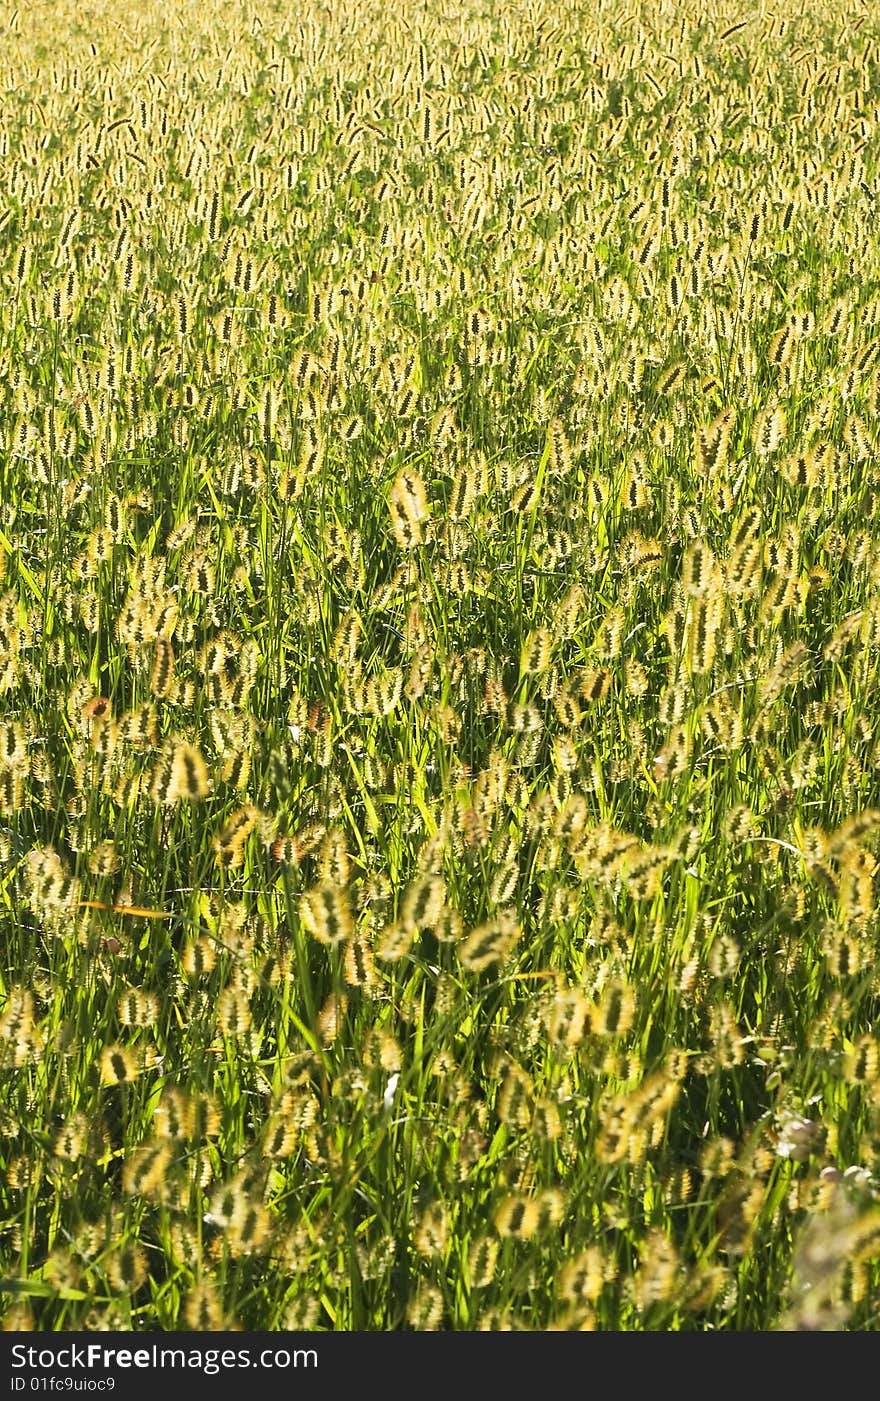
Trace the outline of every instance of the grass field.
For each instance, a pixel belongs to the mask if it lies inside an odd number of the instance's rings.
[[[289,5],[263,0],[0,4],[0,872],[0,1286],[7,1328],[872,1330],[880,1312],[880,1131],[877,837],[880,830],[880,169],[880,20],[839,0],[818,7],[513,3]]]

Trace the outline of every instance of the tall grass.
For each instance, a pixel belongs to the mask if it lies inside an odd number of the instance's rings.
[[[0,4],[0,1081],[2,1274],[9,1328],[732,1329],[875,1327],[880,1276],[877,921],[880,321],[877,22],[838,3],[765,12],[688,4],[630,11],[574,0],[416,7],[190,3],[12,6]]]

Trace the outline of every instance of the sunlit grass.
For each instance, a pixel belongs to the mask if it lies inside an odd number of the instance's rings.
[[[627,15],[610,3],[416,7],[188,3],[117,5],[0,6],[0,1083],[2,1282],[8,1328],[658,1329],[874,1328],[880,1284],[877,914],[880,419],[877,24],[836,4],[769,14],[685,5]]]

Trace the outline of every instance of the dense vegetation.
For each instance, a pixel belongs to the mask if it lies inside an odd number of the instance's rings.
[[[880,1287],[877,909],[880,618],[878,24],[843,4],[755,8],[470,0],[448,6],[186,1],[9,6],[0,22],[0,1208],[5,1324],[16,1328],[620,1329],[873,1328]]]

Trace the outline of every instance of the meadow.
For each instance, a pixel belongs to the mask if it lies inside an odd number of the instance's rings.
[[[255,0],[0,3],[0,1309],[12,1329],[876,1330],[880,1309],[880,1128],[877,838],[880,831],[880,169],[880,20],[867,7],[511,0],[329,6]]]

